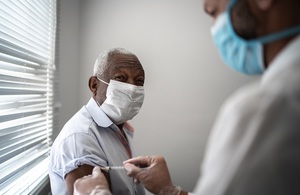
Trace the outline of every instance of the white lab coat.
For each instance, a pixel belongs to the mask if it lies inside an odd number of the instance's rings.
[[[287,195],[300,194],[300,35],[295,40],[288,45],[276,58],[272,63],[259,82],[254,83],[240,90],[231,97],[224,105],[217,120],[210,137],[201,169],[200,178],[195,190],[195,194],[207,195]]]

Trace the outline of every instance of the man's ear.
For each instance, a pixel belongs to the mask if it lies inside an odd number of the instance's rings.
[[[269,10],[272,6],[274,2],[274,0],[254,0],[257,6],[261,11],[265,11]],[[253,0],[249,0],[251,1]]]
[[[95,76],[91,76],[93,77],[90,77],[89,82],[88,84],[90,89],[93,94],[93,96],[95,96],[97,92],[98,82],[96,77]]]

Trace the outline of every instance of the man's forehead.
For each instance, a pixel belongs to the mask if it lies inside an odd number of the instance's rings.
[[[131,55],[119,54],[114,56],[110,59],[109,66],[111,70],[117,70],[126,68],[133,69],[139,69],[143,70],[143,68],[139,60],[135,56]]]
[[[143,70],[143,66],[142,68],[141,64],[136,64],[120,63],[115,63],[117,64],[113,64],[111,67],[111,71],[117,71],[123,69],[133,69],[137,70],[138,69]]]

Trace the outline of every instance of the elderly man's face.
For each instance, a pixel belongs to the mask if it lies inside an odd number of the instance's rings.
[[[111,81],[109,80],[114,80],[134,85],[139,86],[143,86],[144,84],[145,78],[145,74],[142,66],[138,59],[134,56],[125,54],[120,54],[113,56],[109,62],[108,68],[105,75],[101,79],[107,82]],[[106,95],[107,85],[99,81],[99,86],[97,92],[97,98],[100,104],[102,104],[106,98]]]

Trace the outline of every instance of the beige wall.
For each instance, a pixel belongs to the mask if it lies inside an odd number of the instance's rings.
[[[137,154],[160,154],[166,157],[174,183],[187,190],[192,190],[199,175],[199,170],[207,138],[221,104],[234,90],[249,81],[249,79],[234,72],[222,63],[217,54],[212,42],[209,29],[212,22],[203,12],[202,1],[194,0],[153,0],[149,1],[131,0],[124,1],[118,0],[111,1],[97,0],[63,0],[61,9],[65,11],[62,15],[64,23],[62,27],[60,55],[61,95],[62,106],[61,125],[89,100],[91,94],[88,89],[87,82],[92,73],[94,62],[100,52],[113,47],[123,47],[136,53],[143,65],[146,72],[146,98],[141,112],[132,122],[136,128],[135,143]]]
[[[57,134],[67,120],[72,117],[72,115],[82,106],[79,103],[79,81],[79,60],[79,37],[80,31],[79,27],[80,7],[80,0],[58,0],[57,3],[58,8],[57,9],[58,14],[57,29],[56,57],[56,64],[59,75],[57,83],[59,83],[58,98],[60,99],[59,118],[59,129],[55,129],[54,134]]]

